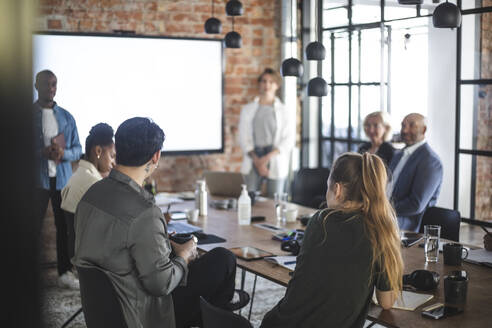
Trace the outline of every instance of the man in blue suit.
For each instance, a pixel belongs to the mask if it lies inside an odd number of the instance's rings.
[[[389,166],[393,174],[393,178],[388,190],[396,212],[400,229],[405,230],[418,232],[420,227],[423,215],[426,209],[431,206],[435,205],[440,192],[443,174],[442,164],[440,159],[427,143],[425,139],[425,133],[427,128],[425,117],[417,113],[413,113],[406,116],[402,122],[401,131],[401,137],[406,146],[403,150],[395,154]]]

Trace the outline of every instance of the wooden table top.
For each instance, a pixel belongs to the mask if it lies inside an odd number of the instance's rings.
[[[379,306],[371,305],[368,315],[368,319],[389,327],[492,327],[492,269],[467,263],[463,263],[461,267],[444,265],[442,255],[440,253],[438,263],[426,264],[424,257],[424,250],[416,245],[409,248],[402,248],[402,254],[405,264],[405,274],[418,269],[425,269],[438,272],[441,277],[440,283],[434,294],[434,298],[414,311],[396,310],[398,309],[384,310]],[[214,244],[200,245],[199,248],[206,251],[219,246],[227,248],[246,246],[253,246],[278,255],[291,255],[280,250],[280,242],[272,239],[272,232],[252,225],[239,226],[237,222],[237,212],[232,210],[218,210],[209,206],[207,217],[200,217],[198,222],[194,224],[203,228],[204,232],[213,234],[225,238],[227,242]],[[469,278],[466,307],[464,312],[455,316],[439,320],[428,319],[421,316],[422,308],[437,302],[444,302],[443,277],[453,270],[466,270]],[[263,260],[249,261],[237,259],[237,266],[286,287],[290,279],[289,270]],[[275,218],[273,200],[266,200],[255,204],[252,208],[252,216],[265,216],[267,220],[259,223],[267,223],[281,228],[288,229],[304,228],[299,222],[282,224],[278,223]],[[194,207],[194,202],[184,202],[173,206],[173,210],[181,210]],[[314,209],[298,206],[299,215],[315,213]]]

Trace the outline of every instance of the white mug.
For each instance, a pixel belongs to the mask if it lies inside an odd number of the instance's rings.
[[[199,211],[198,209],[189,209],[186,211],[186,215],[189,222],[196,222],[198,221],[198,217]]]
[[[283,209],[283,215],[285,219],[286,222],[295,222],[297,218],[298,213],[298,209],[296,207],[288,206],[286,207],[288,208]]]

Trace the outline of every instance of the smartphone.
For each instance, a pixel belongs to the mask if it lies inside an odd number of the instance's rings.
[[[265,258],[263,257],[273,256],[275,255],[271,253],[254,247],[247,246],[245,247],[240,247],[232,248],[229,250],[237,256],[237,257],[247,261],[250,261]]]
[[[422,312],[422,316],[430,318],[437,320],[443,318],[462,312],[462,310],[452,307],[448,307],[441,303],[437,303],[435,304],[425,308]]]

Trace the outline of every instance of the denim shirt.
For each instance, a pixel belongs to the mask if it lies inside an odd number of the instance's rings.
[[[72,115],[67,111],[55,103],[53,108],[54,114],[58,124],[58,133],[63,133],[66,143],[64,153],[62,160],[56,167],[56,189],[61,190],[66,184],[72,173],[71,162],[79,160],[82,151],[75,121]],[[34,110],[34,131],[35,143],[36,167],[36,187],[49,190],[48,160],[42,156],[42,151],[44,147],[43,131],[42,126],[42,108],[37,102],[33,104]]]

